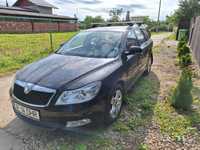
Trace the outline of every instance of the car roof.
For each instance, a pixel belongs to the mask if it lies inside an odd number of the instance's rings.
[[[131,28],[137,28],[134,26],[112,26],[108,27],[100,27],[92,28],[85,31],[112,31],[121,32],[125,32]]]

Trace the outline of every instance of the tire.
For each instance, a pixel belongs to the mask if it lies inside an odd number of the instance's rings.
[[[107,101],[104,115],[104,125],[109,125],[116,121],[119,118],[121,111],[123,103],[123,89],[121,85],[116,85],[118,86],[112,88],[111,93],[109,97],[109,100]]]
[[[150,74],[152,65],[153,63],[153,56],[151,53],[150,56],[148,58],[145,71],[144,72],[145,77],[146,76]]]

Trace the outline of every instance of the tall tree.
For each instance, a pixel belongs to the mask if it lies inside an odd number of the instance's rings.
[[[91,16],[86,16],[83,22],[85,27],[83,28],[91,28],[92,27],[92,23],[103,23],[106,21],[100,16],[93,17]]]
[[[85,29],[86,28],[90,28],[91,27],[91,23],[93,23],[93,17],[91,16],[86,16],[84,20]]]
[[[120,18],[123,12],[123,9],[122,8],[118,9],[120,8],[114,8],[110,10],[109,13],[109,14],[111,17],[110,21],[115,22],[121,21],[120,20]]]
[[[104,18],[101,17],[101,16],[97,16],[93,18],[93,22],[96,23],[104,23],[105,22]]]
[[[130,21],[130,11],[127,11],[126,16],[126,21]]]
[[[178,9],[175,13],[175,18],[177,23],[178,22],[183,19],[189,21],[190,21],[192,17],[200,15],[200,0],[180,0],[179,4],[179,8]]]

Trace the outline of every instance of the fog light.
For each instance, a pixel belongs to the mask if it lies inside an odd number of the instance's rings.
[[[66,127],[70,128],[74,127],[78,127],[83,126],[92,122],[91,121],[90,119],[81,119],[83,120],[74,121],[70,121],[66,123]]]

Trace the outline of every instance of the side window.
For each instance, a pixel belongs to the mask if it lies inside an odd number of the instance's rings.
[[[130,39],[137,39],[137,38],[134,32],[132,31],[134,30],[132,30],[128,32],[128,34],[127,38]]]
[[[135,32],[132,30],[131,29],[128,33],[127,38],[127,48],[129,48],[129,47],[134,45],[135,46],[139,46],[139,45]]]
[[[144,42],[145,41],[145,37],[141,30],[139,29],[135,29],[135,33],[139,41]]]

